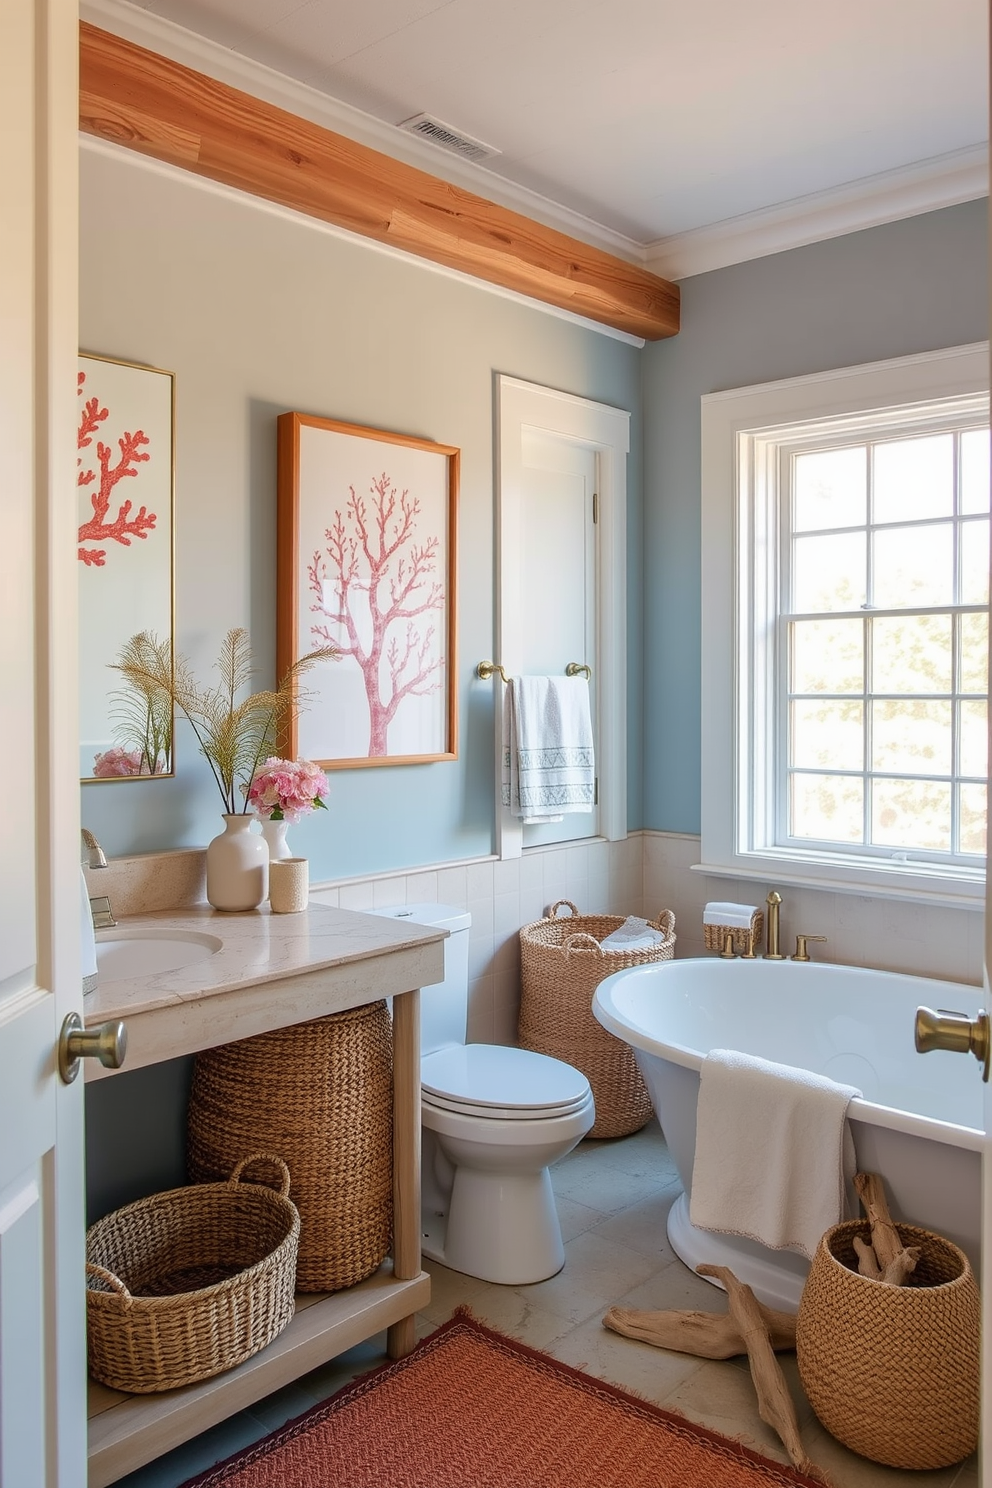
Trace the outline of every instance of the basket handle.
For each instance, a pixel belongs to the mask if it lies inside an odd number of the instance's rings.
[[[131,1306],[133,1298],[127,1287],[114,1273],[103,1267],[91,1262],[87,1261],[85,1265],[85,1269],[87,1276],[91,1275],[107,1283],[116,1294],[123,1300],[127,1307]]]
[[[601,944],[591,935],[585,932],[579,932],[564,941],[563,949],[567,957],[573,950],[592,949],[603,955]]]
[[[656,919],[653,923],[664,935],[667,940],[670,937],[675,928],[675,914],[669,909],[663,909],[658,915]]]
[[[560,899],[553,904],[548,912],[547,918],[552,919],[557,917],[557,910],[563,906],[569,909],[572,918],[579,918],[579,912],[577,906],[572,902],[566,899]]]
[[[242,1158],[233,1169],[229,1181],[230,1185],[237,1185],[245,1168],[259,1161],[266,1162],[280,1169],[281,1179],[279,1191],[282,1198],[287,1198],[290,1190],[290,1173],[287,1165],[281,1158],[274,1154],[265,1152],[256,1152]]]

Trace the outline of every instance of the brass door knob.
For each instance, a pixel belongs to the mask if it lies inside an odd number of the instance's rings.
[[[124,1064],[127,1047],[127,1031],[124,1021],[111,1021],[86,1030],[78,1013],[72,1012],[64,1019],[58,1043],[58,1065],[61,1078],[67,1084],[75,1080],[82,1058],[96,1057],[105,1068],[118,1069]]]
[[[936,1049],[973,1054],[983,1066],[983,1080],[988,1082],[992,1055],[988,1013],[981,1009],[973,1021],[966,1014],[945,1010],[934,1011],[926,1007],[919,1007],[916,1014],[915,1031],[915,1045],[918,1052],[923,1053]]]

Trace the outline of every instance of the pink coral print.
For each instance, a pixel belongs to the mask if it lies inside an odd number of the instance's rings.
[[[91,492],[92,517],[80,525],[78,532],[78,558],[87,566],[104,567],[106,559],[106,548],[84,547],[83,543],[114,541],[124,547],[129,547],[133,538],[145,539],[156,523],[156,513],[148,512],[143,504],[132,517],[132,502],[128,499],[121,502],[115,517],[109,518],[111,495],[121,480],[138,476],[138,464],[150,461],[150,455],[144,449],[150,442],[142,430],[122,433],[118,438],[119,458],[114,462],[111,447],[99,441],[95,447],[100,477],[94,467],[84,468],[84,457],[79,455],[77,482],[79,488],[89,487],[98,479],[97,488]],[[77,451],[90,450],[95,432],[109,418],[109,409],[101,406],[98,397],[84,397],[85,371],[77,373],[77,393],[84,398],[77,435]]]
[[[315,809],[326,809],[325,798],[329,788],[325,774],[314,762],[306,760],[291,760],[269,757],[255,773],[247,793],[247,803],[260,818],[296,822],[306,813]]]
[[[341,655],[354,657],[363,675],[369,714],[368,757],[388,755],[388,730],[405,698],[434,694],[441,688],[444,658],[431,614],[444,610],[445,586],[435,577],[441,541],[437,535],[415,538],[421,507],[419,499],[396,487],[386,472],[371,479],[368,498],[359,498],[351,485],[344,512],[336,509],[332,526],[325,530],[326,550],[315,553],[308,567],[309,589],[314,597],[309,609],[321,619],[310,626],[314,642],[335,644]]]

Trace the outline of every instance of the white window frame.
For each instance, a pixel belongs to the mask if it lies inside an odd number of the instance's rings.
[[[840,419],[876,428],[923,404],[972,408],[975,395],[988,395],[989,344],[978,344],[708,395],[702,398],[702,861],[697,867],[708,874],[983,909],[985,867],[897,861],[836,849],[779,845],[767,842],[768,792],[774,789],[774,742],[768,732],[769,649],[753,640],[767,617],[778,612],[779,593],[777,565],[755,558],[774,474],[767,467],[786,437],[803,438]]]

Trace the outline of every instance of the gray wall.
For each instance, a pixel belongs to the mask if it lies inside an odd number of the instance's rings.
[[[643,353],[645,577],[643,706],[645,776],[641,827],[692,833],[699,832],[700,764],[700,396],[715,391],[983,340],[988,336],[988,201],[981,200],[686,279],[682,283],[682,332],[672,340],[651,345]]]
[[[493,388],[497,371],[618,406],[633,412],[628,472],[630,553],[630,819],[640,816],[640,370],[638,347],[325,231],[303,219],[267,211],[251,199],[207,189],[194,178],[159,172],[128,152],[100,153],[86,147],[81,156],[81,345],[86,351],[153,364],[177,374],[176,605],[179,647],[206,681],[223,635],[233,625],[250,629],[264,686],[274,672],[276,515],[276,416],[289,409],[421,436],[460,447],[458,667],[460,753],[457,762],[332,772],[328,810],[293,828],[293,851],[309,858],[314,882],[489,855],[494,841],[493,685],[474,679],[474,664],[493,653],[494,600]],[[191,738],[178,731],[176,780],[84,787],[83,819],[113,855],[205,843],[220,829],[221,799]]]

